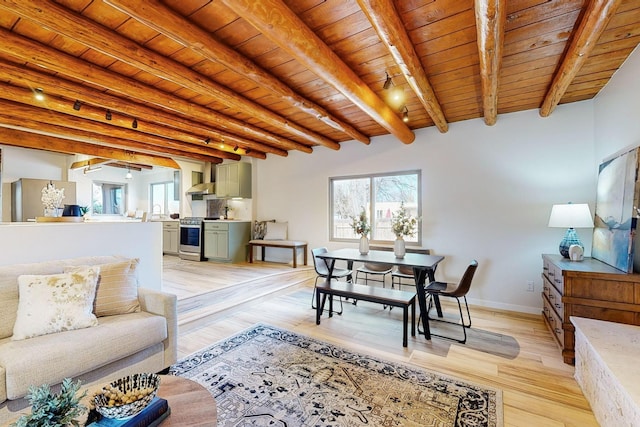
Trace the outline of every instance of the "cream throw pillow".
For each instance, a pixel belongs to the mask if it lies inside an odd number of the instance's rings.
[[[266,228],[266,232],[263,240],[287,240],[287,232],[288,222],[272,222],[274,223],[268,222]]]
[[[136,312],[140,311],[140,307],[138,297],[138,287],[136,271],[139,261],[138,257],[120,262],[99,265],[100,269],[100,276],[97,289],[94,312],[97,317],[116,315]],[[87,268],[85,267],[73,267],[65,269],[65,272],[74,271],[80,268]]]
[[[98,322],[92,311],[100,269],[99,267],[90,267],[73,272],[50,275],[22,275],[18,277],[19,297],[17,316],[13,331],[12,340],[20,340],[53,333],[96,326]]]

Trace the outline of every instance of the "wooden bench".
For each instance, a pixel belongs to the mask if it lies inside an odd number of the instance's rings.
[[[293,268],[297,268],[297,250],[302,249],[304,255],[303,258],[305,267],[308,261],[307,250],[307,242],[303,241],[285,240],[251,240],[249,243],[249,263],[253,263],[253,259],[254,247],[261,247],[262,249],[261,254],[263,262],[265,258],[265,247],[279,248],[292,249],[293,255]]]
[[[329,298],[329,317],[333,316],[333,295],[381,304],[386,306],[401,307],[403,310],[403,347],[407,347],[408,341],[408,311],[411,306],[411,336],[415,337],[415,305],[416,293],[412,292],[362,285],[334,280],[322,282],[316,286],[316,300],[318,303],[316,306],[316,324],[320,324],[321,315],[324,309],[325,301],[328,294]]]

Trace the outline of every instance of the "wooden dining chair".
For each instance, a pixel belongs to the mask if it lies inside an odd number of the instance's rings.
[[[456,341],[464,344],[467,339],[466,329],[471,327],[471,320],[466,295],[470,289],[473,278],[478,266],[477,260],[472,260],[466,270],[462,278],[459,283],[450,283],[434,281],[425,287],[425,291],[428,301],[427,315],[429,321],[438,321],[461,326],[463,333],[463,339],[458,339],[453,337],[435,334],[432,330],[431,335]],[[435,305],[435,298],[446,297],[455,298],[458,304],[460,318],[460,322],[454,322],[445,320],[439,317],[434,318],[428,317],[431,307]],[[464,319],[461,303],[462,298],[465,304],[468,323]]]
[[[315,279],[311,305],[313,309],[316,309],[315,303],[316,289],[317,283],[320,278],[328,279],[329,270],[326,262],[323,258],[318,258],[318,255],[329,252],[326,247],[317,248],[311,249],[312,258],[315,270],[317,275]],[[334,268],[330,279],[339,279],[346,278],[346,281],[351,282],[352,280],[352,270],[341,268]],[[340,297],[340,311],[336,314],[342,314],[343,307],[342,304],[342,297]]]

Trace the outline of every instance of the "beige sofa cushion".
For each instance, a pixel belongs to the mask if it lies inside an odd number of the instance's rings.
[[[142,312],[128,314],[102,317],[98,319],[99,325],[91,328],[68,331],[36,337],[28,340],[16,341],[6,338],[0,341],[0,366],[4,367],[6,374],[6,391],[8,399],[16,399],[26,395],[29,385],[38,384],[57,384],[67,377],[74,377],[130,355],[163,341],[167,336],[167,325],[164,317]]]
[[[19,301],[16,320],[14,327],[12,339],[17,340],[32,338],[41,335],[96,326],[98,322],[93,312],[93,307],[100,270],[99,266],[79,268],[73,272],[67,273],[47,275],[22,275],[18,277],[19,289]]]
[[[65,267],[85,265],[97,265],[122,261],[128,258],[117,256],[92,256],[28,264],[17,264],[6,266],[0,266],[0,338],[10,337],[12,335],[15,322],[19,299],[18,284],[17,280],[18,276],[26,274],[32,274],[41,275],[62,273]]]
[[[138,298],[138,285],[136,273],[136,269],[140,260],[136,258],[118,262],[100,265],[100,277],[97,289],[94,312],[97,317],[137,312],[141,310]],[[66,272],[79,270],[87,266],[65,268]]]

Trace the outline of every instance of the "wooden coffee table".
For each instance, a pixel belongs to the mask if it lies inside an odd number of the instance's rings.
[[[199,384],[191,380],[180,377],[169,375],[160,375],[160,386],[158,390],[158,396],[166,399],[171,410],[171,414],[161,423],[161,427],[176,426],[206,426],[211,427],[217,425],[217,414],[216,403],[209,391]]]
[[[169,426],[217,426],[217,411],[215,401],[210,392],[201,385],[191,380],[180,377],[169,375],[162,375],[160,378],[160,386],[157,395],[167,400],[172,413],[161,423],[162,427]]]

